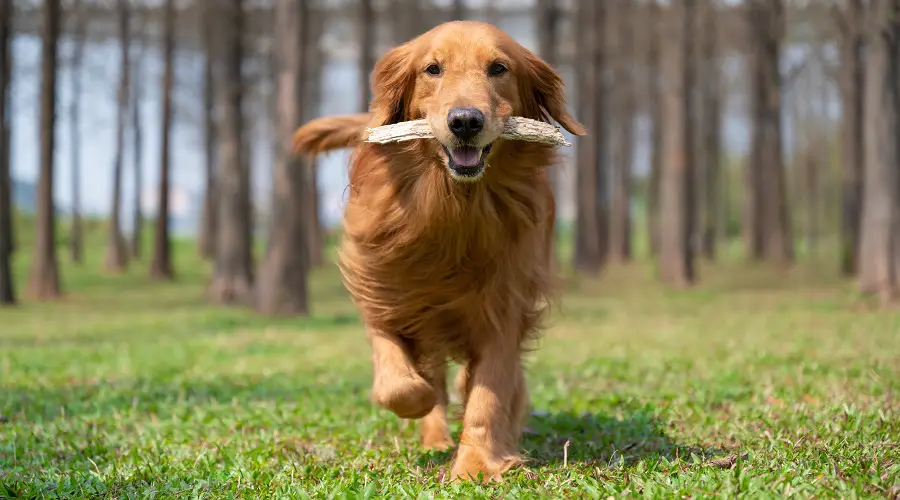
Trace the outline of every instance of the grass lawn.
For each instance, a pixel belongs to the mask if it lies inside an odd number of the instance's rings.
[[[897,498],[900,490],[900,313],[873,308],[823,266],[780,272],[734,265],[702,269],[703,283],[693,291],[676,293],[658,287],[647,264],[609,271],[601,280],[571,279],[538,350],[528,357],[528,374],[534,412],[523,447],[529,463],[509,474],[504,485],[452,485],[442,481],[452,454],[420,451],[414,426],[370,405],[368,344],[333,266],[317,271],[313,281],[313,318],[268,320],[245,310],[215,308],[203,303],[203,287],[209,266],[198,261],[189,243],[176,248],[177,284],[149,284],[144,265],[135,266],[124,276],[110,277],[100,274],[101,245],[91,246],[87,263],[76,269],[60,251],[67,297],[54,304],[28,303],[0,314],[0,497],[308,498],[535,497],[836,497]],[[15,264],[24,288],[28,259],[24,250]]]

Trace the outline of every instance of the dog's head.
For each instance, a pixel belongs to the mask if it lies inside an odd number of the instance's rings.
[[[441,147],[441,156],[450,175],[454,180],[470,182],[479,180],[483,175],[486,161],[493,145],[503,132],[508,117],[517,116],[548,121],[552,118],[574,135],[584,135],[585,131],[580,123],[567,112],[562,78],[548,64],[500,30],[486,23],[464,21],[443,24],[410,41],[391,50],[378,61],[373,72],[372,127],[425,118]]]

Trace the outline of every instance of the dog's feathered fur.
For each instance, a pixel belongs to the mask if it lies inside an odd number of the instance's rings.
[[[443,364],[450,358],[465,364],[459,383],[466,399],[463,434],[453,471],[454,478],[482,473],[496,478],[516,460],[516,451],[527,395],[519,357],[526,341],[536,334],[544,304],[550,297],[553,280],[551,257],[555,212],[553,194],[545,172],[558,161],[552,145],[496,140],[482,180],[472,183],[460,183],[449,176],[439,147],[432,139],[381,145],[361,142],[365,128],[421,118],[426,105],[416,82],[416,54],[429,47],[442,51],[443,57],[474,57],[438,35],[492,40],[510,60],[516,83],[512,90],[500,88],[511,104],[499,112],[540,120],[554,119],[575,135],[585,133],[581,125],[566,112],[562,80],[547,64],[492,26],[473,22],[447,23],[389,52],[377,63],[373,75],[373,101],[369,113],[316,119],[298,129],[293,139],[298,152],[317,153],[348,146],[356,148],[351,160],[349,200],[346,207],[340,263],[346,285],[364,319],[373,348],[375,375],[374,400],[403,417],[423,418],[423,444],[444,449],[452,443],[446,428],[446,394]],[[441,85],[454,85],[449,76]]]
[[[295,151],[314,155],[336,149],[354,147],[361,143],[364,130],[371,119],[371,115],[364,113],[359,114],[335,116],[317,119],[308,123],[296,131],[294,138],[294,147]]]

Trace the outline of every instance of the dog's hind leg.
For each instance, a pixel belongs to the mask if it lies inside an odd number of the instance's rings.
[[[447,367],[445,363],[439,363],[438,365],[426,370],[426,378],[431,384],[437,395],[437,402],[432,409],[420,422],[420,429],[422,446],[427,449],[445,450],[452,447],[454,443],[450,435],[448,421],[448,410],[449,399],[447,388]]]
[[[419,419],[431,412],[438,401],[438,394],[432,384],[421,375],[412,359],[408,348],[399,336],[378,331],[367,331],[372,348],[373,378],[372,400],[380,406],[391,411],[401,418],[408,419]]]
[[[463,363],[460,367],[456,377],[455,383],[455,387],[458,395],[461,401],[465,402],[467,398],[467,391],[469,375],[468,372],[468,365]]]
[[[518,369],[516,377],[516,386],[511,407],[511,416],[510,414],[513,438],[518,445],[527,422],[530,413],[530,401],[525,376],[524,370]]]

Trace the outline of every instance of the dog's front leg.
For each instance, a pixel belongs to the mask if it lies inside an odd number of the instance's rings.
[[[446,384],[446,375],[447,367],[445,363],[440,363],[435,366],[426,370],[426,377],[434,389],[437,395],[437,402],[431,411],[420,422],[420,429],[422,446],[426,449],[445,450],[452,447],[454,443],[449,431],[448,416],[448,407],[449,399]]]
[[[437,402],[437,394],[431,383],[422,377],[402,339],[397,335],[369,329],[367,332],[372,346],[373,380],[372,400],[380,406],[391,411],[401,418],[410,419],[419,419],[431,412]]]
[[[521,461],[517,450],[525,399],[524,380],[517,339],[496,338],[483,348],[467,367],[466,399],[460,444],[451,473],[453,479],[477,479],[480,472],[485,479],[502,480],[501,474]]]

